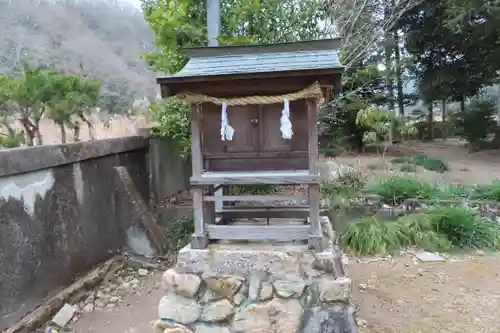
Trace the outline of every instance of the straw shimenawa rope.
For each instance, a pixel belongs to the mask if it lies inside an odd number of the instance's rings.
[[[321,87],[318,82],[316,82],[308,88],[289,94],[274,96],[253,96],[230,98],[221,98],[213,97],[201,94],[189,93],[181,94],[179,97],[183,98],[187,103],[197,105],[205,102],[209,102],[218,105],[226,104],[230,106],[257,105],[281,103],[287,98],[290,101],[310,98],[318,100],[318,106],[324,103],[324,99]]]

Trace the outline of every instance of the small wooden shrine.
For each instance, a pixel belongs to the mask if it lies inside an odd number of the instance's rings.
[[[342,67],[338,57],[339,39],[328,39],[315,41],[269,45],[262,45],[196,48],[187,50],[189,61],[183,69],[174,75],[158,78],[163,97],[179,95],[192,105],[192,175],[191,180],[195,227],[195,232],[192,238],[192,248],[205,248],[210,240],[248,240],[307,241],[312,248],[321,249],[319,176],[316,164],[318,156],[317,117],[318,106],[328,101],[341,84]],[[220,212],[215,210],[215,201],[246,201],[267,202],[279,200],[299,201],[303,198],[271,195],[218,196],[214,193],[222,187],[236,184],[304,184],[308,186],[307,204],[287,207],[251,206],[230,209],[226,206]],[[302,223],[273,225],[268,219],[283,217],[305,217]],[[237,217],[265,217],[269,222],[264,224],[231,223]]]

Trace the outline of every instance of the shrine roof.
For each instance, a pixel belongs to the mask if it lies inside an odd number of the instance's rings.
[[[312,41],[263,45],[226,46],[218,47],[207,47],[186,49],[189,60],[182,70],[172,75],[157,78],[158,83],[164,83],[202,80],[209,77],[226,77],[238,75],[273,73],[302,71],[335,70],[342,73],[343,67],[340,62],[338,52],[340,39],[325,39]]]

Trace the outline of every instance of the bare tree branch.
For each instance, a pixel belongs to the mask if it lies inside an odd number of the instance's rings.
[[[389,15],[384,15],[384,10],[386,5],[386,1],[380,0],[325,0],[325,8],[330,16],[330,26],[326,33],[331,36],[333,35],[342,37],[342,43],[341,47],[344,58],[344,65],[347,69],[351,67],[362,59],[380,49],[385,33],[394,28],[394,26],[404,13],[420,4],[422,0],[398,0]]]

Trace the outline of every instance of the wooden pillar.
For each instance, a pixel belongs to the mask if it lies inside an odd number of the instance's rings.
[[[191,247],[195,249],[204,249],[208,244],[208,237],[205,228],[205,217],[206,209],[204,208],[203,195],[203,186],[192,186],[191,191],[192,196],[195,230],[191,240]],[[191,122],[191,131],[192,141],[191,145],[192,165],[192,176],[198,178],[201,176],[203,169],[203,162],[201,146],[201,134],[200,130],[201,116],[201,105],[193,106]]]
[[[201,105],[197,105],[193,107],[191,119],[191,132],[192,140],[191,144],[192,166],[192,176],[198,178],[200,177],[203,170],[203,158],[201,146],[201,133],[200,129],[201,123]]]
[[[320,223],[320,193],[319,184],[310,184],[308,187],[309,211],[309,220],[310,226],[308,243],[310,248],[320,251],[322,250],[322,235]],[[309,169],[309,173],[313,175],[318,175],[318,171],[317,164],[319,156],[318,149],[317,103],[316,100],[309,99],[307,100],[308,114],[308,125],[309,143],[308,147]]]

